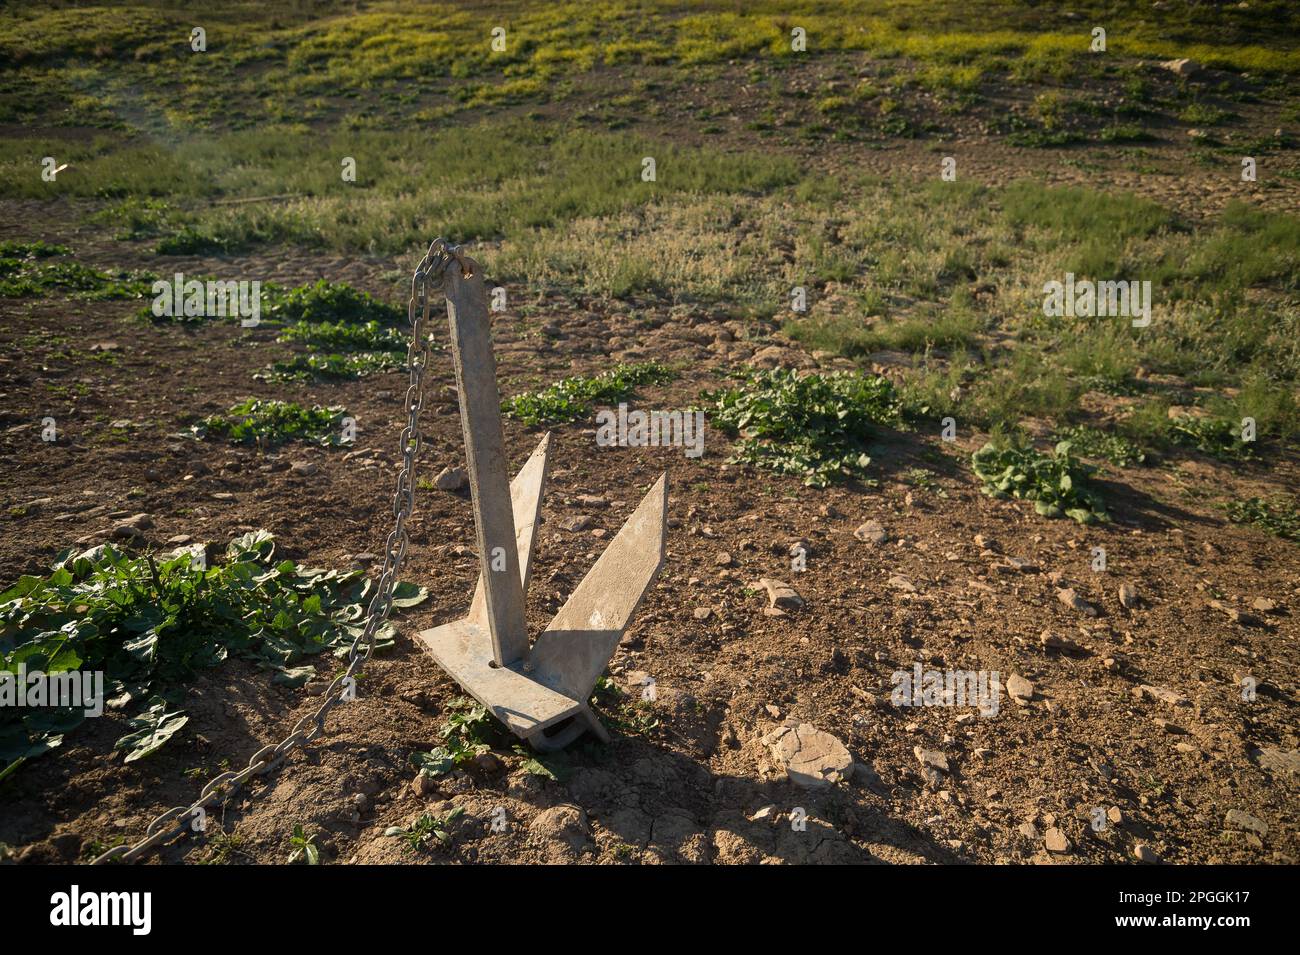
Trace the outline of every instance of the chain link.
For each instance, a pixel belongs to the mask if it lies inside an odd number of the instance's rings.
[[[371,657],[376,634],[390,613],[397,579],[409,541],[407,523],[413,513],[415,484],[414,467],[421,445],[419,421],[424,399],[423,379],[429,360],[427,324],[430,312],[429,284],[441,281],[449,262],[458,261],[466,278],[472,274],[457,248],[438,238],[430,246],[413,275],[408,310],[410,329],[407,358],[409,382],[405,397],[407,421],[401,433],[402,463],[397,478],[393,509],[395,525],[385,544],[384,567],[367,610],[365,627],[349,647],[347,669],[330,684],[318,709],[297,721],[289,735],[279,743],[264,746],[253,755],[242,770],[224,772],[207,783],[190,806],[175,807],[158,815],[149,825],[143,838],[133,845],[114,846],[93,860],[92,864],[136,861],[159,845],[190,831],[202,810],[213,803],[228,798],[254,775],[264,775],[278,768],[292,751],[310,744],[323,734],[328,713],[339,703],[352,697],[356,671]]]

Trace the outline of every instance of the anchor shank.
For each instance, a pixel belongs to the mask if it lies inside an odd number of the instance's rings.
[[[466,448],[482,580],[494,662],[503,667],[522,660],[529,651],[522,586],[500,413],[500,406],[485,290],[479,267],[471,259],[463,259],[471,274],[463,276],[459,262],[453,261],[443,273],[462,424]]]

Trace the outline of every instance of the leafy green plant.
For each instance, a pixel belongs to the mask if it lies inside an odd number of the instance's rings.
[[[456,807],[442,816],[436,816],[427,812],[422,814],[413,824],[405,828],[393,826],[386,829],[385,836],[400,838],[413,850],[420,850],[434,843],[446,846],[451,843],[450,824],[463,815],[465,811],[463,807]]]
[[[671,380],[676,374],[659,362],[621,364],[608,371],[592,377],[574,376],[561,380],[540,391],[523,393],[502,401],[502,412],[529,425],[562,423],[576,420],[590,413],[594,405],[616,403],[629,397],[637,386]]]
[[[810,486],[824,487],[837,480],[864,476],[871,460],[867,449],[879,426],[902,427],[902,404],[888,378],[855,372],[801,375],[791,368],[744,372],[738,386],[701,395],[710,405],[714,422],[728,434],[739,438],[732,461],[748,463],[780,473],[798,475]]]
[[[77,298],[94,301],[101,300],[142,298],[150,293],[154,276],[149,273],[124,270],[102,271],[74,262],[53,262],[44,264],[38,260],[66,253],[61,246],[45,246],[43,251],[31,252],[32,248],[44,243],[23,243],[27,250],[22,257],[0,257],[0,297],[18,298],[45,295],[52,292],[68,293]]]
[[[387,351],[405,353],[407,349],[407,335],[400,329],[383,325],[377,319],[362,322],[340,321],[297,321],[282,330],[277,340],[281,342],[302,343],[315,350],[338,353]]]
[[[33,241],[7,240],[0,243],[0,258],[44,258],[71,254],[72,250],[66,246],[48,243],[42,240]]]
[[[411,758],[423,776],[437,777],[469,763],[476,757],[490,751],[494,742],[499,741],[499,732],[483,706],[470,699],[461,697],[451,703],[452,716],[442,725],[441,735],[445,742],[426,753],[414,753]]]
[[[1065,515],[1083,524],[1109,520],[1099,493],[1088,486],[1088,477],[1096,470],[1072,457],[1071,442],[1064,441],[1057,444],[1051,455],[1041,454],[1030,447],[998,446],[989,442],[972,456],[973,469],[983,483],[983,492],[994,498],[1015,498],[1033,501],[1037,514],[1053,518]]]
[[[1230,419],[1214,416],[1199,417],[1183,415],[1171,420],[1167,432],[1168,437],[1174,444],[1195,449],[1207,455],[1226,460],[1241,460],[1256,457],[1253,443],[1241,441],[1240,425]]]
[[[300,286],[287,291],[273,288],[269,291],[263,313],[266,317],[288,323],[346,323],[364,326],[371,322],[390,325],[406,321],[405,311],[376,299],[346,283],[334,283],[321,279],[313,284]]]
[[[1072,426],[1058,429],[1055,434],[1057,441],[1067,441],[1081,454],[1106,460],[1118,467],[1126,468],[1145,463],[1146,456],[1141,447],[1132,441],[1120,435],[1084,426]]]
[[[320,861],[320,852],[315,843],[316,833],[307,834],[302,825],[298,824],[294,828],[290,837],[290,843],[292,850],[288,858],[288,864],[295,864],[318,865]]]
[[[254,399],[250,398],[231,407],[227,413],[208,416],[192,428],[192,433],[198,438],[221,437],[237,443],[261,442],[277,444],[292,440],[300,440],[327,445],[343,444],[342,421],[348,415],[344,409],[336,407],[307,409],[295,403],[271,399]]]
[[[291,560],[272,561],[274,538],[263,530],[236,537],[212,568],[192,548],[161,559],[128,556],[105,544],[59,560],[47,577],[25,575],[0,595],[0,671],[59,675],[102,674],[106,710],[133,712],[127,733],[115,744],[129,763],[152,754],[183,729],[187,718],[177,706],[179,691],[199,670],[219,665],[232,655],[253,661],[272,672],[272,681],[295,688],[315,675],[314,659],[326,653],[342,658],[363,630],[362,619],[373,585],[360,570],[344,572],[301,567]],[[68,706],[4,707],[0,716],[0,779],[27,760],[54,748],[86,718],[84,709]],[[395,608],[414,606],[427,598],[427,590],[403,583],[395,590]],[[377,631],[377,649],[391,646],[396,632],[390,623]]]
[[[1231,501],[1226,506],[1228,517],[1235,523],[1252,525],[1281,538],[1291,541],[1300,542],[1300,509],[1295,500],[1280,499],[1269,501],[1259,497]]]
[[[653,703],[643,699],[635,699],[608,677],[600,677],[594,686],[590,703],[607,725],[626,735],[646,737],[652,736],[660,727],[660,718]]]
[[[275,362],[253,377],[260,380],[291,381],[341,380],[364,378],[375,373],[403,368],[405,363],[405,355],[393,352],[358,352],[347,354],[312,354],[296,356],[288,360]]]

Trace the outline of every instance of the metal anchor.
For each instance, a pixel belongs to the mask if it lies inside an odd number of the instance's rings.
[[[641,600],[663,563],[666,530],[667,474],[662,474],[558,613],[530,646],[524,607],[552,440],[548,432],[510,484],[507,478],[500,405],[485,288],[477,263],[459,253],[443,274],[475,522],[480,574],[467,617],[417,634],[421,642],[441,668],[506,727],[542,752],[563,748],[589,730],[604,743],[611,738],[588,705],[595,682],[604,671]]]

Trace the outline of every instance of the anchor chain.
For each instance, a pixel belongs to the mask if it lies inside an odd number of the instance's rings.
[[[414,508],[414,467],[421,445],[419,422],[424,400],[423,379],[429,360],[427,323],[430,311],[429,287],[432,281],[441,282],[446,267],[455,259],[467,277],[470,273],[457,248],[440,238],[433,241],[414,273],[407,312],[410,329],[407,357],[409,382],[406,394],[407,423],[401,433],[402,465],[398,474],[393,507],[395,525],[386,542],[383,570],[367,610],[365,627],[348,648],[348,668],[331,683],[319,708],[301,719],[281,742],[264,746],[253,755],[242,770],[224,772],[207,783],[190,806],[175,807],[158,815],[149,825],[143,838],[132,846],[117,845],[95,858],[91,864],[136,861],[159,845],[190,831],[204,809],[218,800],[230,798],[250,777],[265,775],[278,768],[293,750],[313,743],[324,731],[326,718],[337,704],[352,697],[356,672],[372,655],[375,635],[391,611],[393,593],[409,540],[407,525]]]

